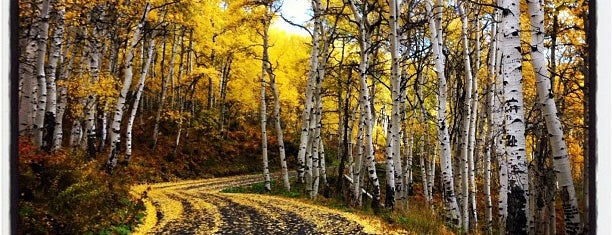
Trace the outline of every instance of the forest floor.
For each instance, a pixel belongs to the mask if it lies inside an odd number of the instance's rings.
[[[254,184],[263,181],[261,174],[217,178],[137,185],[132,188],[132,194],[143,198],[146,209],[146,215],[143,222],[136,230],[134,234],[412,234],[388,224],[379,218],[351,213],[314,204],[304,199],[290,198],[261,194],[227,193],[222,192],[223,189]]]

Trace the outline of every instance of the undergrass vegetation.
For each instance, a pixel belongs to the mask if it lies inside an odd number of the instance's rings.
[[[61,151],[51,154],[39,151],[26,139],[19,139],[19,166],[18,183],[19,187],[18,210],[19,219],[18,224],[18,234],[128,234],[143,218],[143,205],[140,199],[130,196],[129,187],[132,182],[129,177],[119,171],[110,176],[101,170],[103,163],[96,159],[88,159],[83,152],[69,150]]]

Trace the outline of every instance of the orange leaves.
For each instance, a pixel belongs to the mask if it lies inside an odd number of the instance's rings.
[[[19,161],[22,163],[28,164],[33,163],[40,163],[45,158],[44,154],[39,153],[37,148],[33,144],[30,139],[24,137],[20,137],[18,140],[18,149]]]

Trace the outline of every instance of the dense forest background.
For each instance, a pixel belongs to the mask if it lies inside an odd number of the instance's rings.
[[[130,231],[142,215],[142,203],[128,191],[132,184],[263,172],[266,190],[276,187],[300,191],[312,199],[334,197],[353,207],[409,212],[415,206],[442,215],[448,227],[458,232],[559,233],[575,234],[588,231],[588,136],[589,104],[588,1],[534,1],[328,0],[312,0],[311,20],[302,26],[307,34],[293,34],[273,26],[284,19],[280,12],[282,1],[240,0],[177,1],[124,1],[20,0],[19,5],[19,225],[22,233],[69,233]],[[282,171],[281,183],[272,184],[269,171]],[[287,172],[297,172],[295,179]]]

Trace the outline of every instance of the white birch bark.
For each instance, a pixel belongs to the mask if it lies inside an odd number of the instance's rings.
[[[349,119],[347,123],[347,127],[345,139],[347,143],[346,152],[349,164],[348,165],[348,174],[351,178],[352,179],[354,174],[356,162],[355,161],[355,157],[353,154],[353,146],[355,146],[355,142],[353,140],[354,136],[353,134],[353,130],[355,122],[355,116],[357,113],[359,107],[358,103],[357,103],[354,108],[351,112]],[[347,96],[348,98],[351,94],[347,92]],[[348,107],[349,103],[349,102],[345,103]],[[349,189],[349,193],[353,191]]]
[[[72,125],[70,138],[69,142],[69,146],[74,147],[78,146],[81,140],[82,136],[82,127],[81,122],[79,118],[75,118]]]
[[[305,190],[308,197],[312,193],[313,187],[313,175],[315,168],[314,164],[313,147],[314,131],[316,124],[315,125],[316,116],[314,107],[311,111],[309,119],[308,132],[309,132],[306,146],[305,155],[306,160],[305,165]],[[314,101],[312,106],[316,105]],[[313,88],[314,90],[314,85]]]
[[[490,138],[488,138],[489,142],[485,145],[484,164],[484,186],[485,208],[485,219],[484,223],[486,234],[492,234],[492,208],[491,189],[490,191],[491,185],[491,144],[489,144]],[[492,133],[489,127],[488,133]]]
[[[44,120],[46,110],[47,94],[47,86],[45,70],[45,62],[47,54],[47,45],[49,25],[50,0],[44,0],[42,3],[41,13],[38,36],[36,40],[38,47],[37,45],[36,65],[35,65],[38,84],[38,93],[35,117],[34,122],[32,127],[34,132],[33,142],[36,147],[42,147],[43,144]]]
[[[299,149],[297,159],[297,163],[298,167],[297,172],[298,173],[297,180],[298,183],[305,183],[304,179],[306,160],[306,149],[310,133],[309,131],[310,121],[313,105],[312,103],[313,87],[317,74],[319,49],[319,32],[315,27],[312,33],[312,45],[309,63],[310,67],[308,79],[306,84],[304,109],[302,113],[302,117],[300,141]],[[313,12],[318,12],[318,8],[314,0],[312,3]]]
[[[503,79],[505,124],[505,139],[506,151],[508,159],[508,217],[506,223],[507,233],[514,234],[520,234],[527,233],[529,213],[528,196],[529,195],[525,135],[525,124],[522,85],[522,59],[520,43],[520,2],[517,0],[502,0],[501,7],[505,9],[502,13],[501,24],[501,31],[504,38],[501,48],[502,55],[501,68]]]
[[[400,120],[398,124],[400,129],[400,134],[398,137],[398,146],[396,146],[402,150],[397,151],[398,154],[395,160],[396,192],[396,199],[399,200],[404,209],[408,207],[407,194],[409,185],[408,184],[409,182],[405,179],[408,179],[406,175],[409,171],[404,170],[408,168],[408,164],[402,165],[402,160],[408,162],[406,151],[409,151],[408,141],[409,139],[406,109],[406,101],[407,97],[406,90],[407,83],[400,90],[400,104],[399,110]],[[401,84],[405,84],[405,68],[401,74]],[[399,145],[403,142],[403,148]],[[398,187],[398,180],[400,185]]]
[[[327,187],[328,183],[327,180],[327,176],[326,165],[325,160],[326,162],[325,155],[325,151],[323,142],[322,138],[320,138],[319,143],[319,152],[320,170],[320,175],[322,183],[325,186],[323,187]]]
[[[469,186],[471,176],[470,165],[473,165],[469,156],[470,141],[472,130],[471,124],[474,117],[472,115],[472,97],[473,93],[472,89],[473,81],[469,52],[468,37],[467,38],[468,24],[467,15],[462,4],[458,3],[458,8],[462,23],[462,31],[463,51],[465,74],[466,77],[465,82],[465,90],[464,107],[465,116],[462,123],[461,146],[461,154],[463,174],[462,175],[462,213],[463,229],[469,230],[470,218],[471,211],[470,207]]]
[[[274,99],[274,113],[275,129],[276,129],[279,148],[280,161],[281,167],[281,176],[283,180],[284,188],[288,191],[290,191],[290,186],[288,172],[286,157],[285,153],[284,140],[283,130],[281,125],[280,114],[280,101],[279,92],[277,88],[275,79],[275,75],[272,70],[271,64],[269,60],[269,55],[264,55],[264,63],[267,63],[266,68],[270,81],[270,87],[271,87]],[[264,52],[268,52],[265,49]]]
[[[67,88],[65,84],[63,84],[58,87],[59,98],[58,96],[57,106],[56,125],[55,127],[52,151],[60,150],[62,144],[63,138],[63,118],[67,103]],[[60,80],[65,81],[71,76],[72,70],[75,54],[74,49],[72,53],[73,56],[70,56],[67,62],[67,65],[60,67]],[[66,47],[66,51],[62,54],[60,54],[60,61],[62,61],[64,57],[61,55],[65,54],[68,55],[68,49],[71,47]],[[70,45],[70,37],[65,45]]]
[[[427,192],[429,196],[430,194],[430,200],[434,201],[433,200],[433,186],[435,183],[436,162],[436,153],[435,151],[431,152],[433,148],[428,147],[427,149],[427,155],[431,156],[429,163],[429,169],[427,173]],[[434,204],[430,202],[430,207],[433,211],[434,207]],[[429,146],[430,141],[428,139],[427,144]],[[428,130],[426,135],[427,136],[429,136]]]
[[[322,24],[322,18],[317,18],[315,21],[315,30],[320,30],[321,41],[323,45],[321,51],[318,64],[315,88],[313,95],[314,101],[313,112],[314,118],[311,120],[312,124],[311,136],[312,142],[311,146],[312,148],[312,157],[313,161],[312,166],[313,167],[312,174],[313,178],[312,185],[311,198],[314,199],[318,194],[322,171],[321,166],[321,155],[322,151],[320,148],[320,143],[322,140],[321,136],[322,102],[321,94],[322,90],[322,81],[325,76],[325,66],[327,63],[328,44],[326,41],[325,35]],[[317,9],[321,9],[320,2],[318,0],[314,2],[317,6]]]
[[[426,4],[427,10],[429,14],[430,35],[432,43],[432,48],[435,58],[435,69],[438,79],[438,106],[437,111],[438,135],[439,147],[444,185],[444,206],[446,213],[446,218],[452,225],[457,226],[461,224],[461,220],[458,206],[454,191],[454,186],[450,147],[450,140],[448,132],[448,126],[446,123],[446,109],[447,89],[446,78],[444,74],[445,60],[442,51],[442,38],[438,29],[441,22],[441,12],[434,14],[432,9],[434,4],[429,0]],[[441,7],[441,1],[439,0],[438,7]]]
[[[357,155],[355,159],[355,164],[353,173],[352,178],[353,176],[353,204],[361,207],[361,187],[360,183],[362,168],[363,159],[364,159],[363,155],[364,147],[365,119],[365,112],[364,107],[358,104],[359,108],[360,115],[359,116],[357,137],[357,141],[356,145],[357,149]]]
[[[145,85],[147,75],[150,65],[152,61],[153,53],[155,50],[155,34],[151,34],[147,51],[147,55],[146,60],[140,73],[140,76],[137,87],[136,95],[130,114],[127,125],[126,134],[126,151],[125,160],[128,164],[132,155],[132,131],[134,122]]]
[[[140,38],[142,30],[143,29],[146,17],[150,10],[150,4],[146,3],[142,18],[138,24],[128,47],[125,58],[124,79],[120,93],[115,106],[115,111],[111,125],[112,129],[110,138],[111,146],[111,150],[106,165],[106,169],[107,173],[112,173],[117,163],[119,151],[121,127],[121,121],[123,116],[127,93],[131,85],[133,74],[133,64],[134,50]]]
[[[264,186],[267,191],[271,191],[271,182],[269,170],[268,166],[267,141],[267,119],[266,96],[266,72],[268,68],[268,38],[268,32],[270,21],[267,19],[263,21],[264,25],[263,24],[264,29],[262,37],[263,41],[263,55],[261,76],[260,99],[261,130],[262,146],[263,175],[264,177]]]
[[[23,62],[19,63],[20,88],[19,115],[20,122],[19,127],[19,134],[28,136],[32,134],[32,127],[36,111],[38,88],[37,80],[35,76],[35,64],[38,46],[34,35],[29,35],[29,37],[35,39],[28,39],[31,40],[27,44],[24,51]],[[38,26],[34,25],[31,34],[35,34]]]
[[[557,115],[557,110],[547,68],[547,63],[544,44],[544,13],[541,0],[527,0],[529,14],[531,21],[531,62],[535,72],[538,101],[544,118],[551,146],[553,158],[553,164],[560,194],[563,204],[565,231],[566,234],[582,234],[582,227],[579,209],[572,177],[571,165],[563,132],[563,128]]]
[[[270,185],[271,181],[270,178],[270,174],[268,166],[267,143],[267,131],[266,133],[267,117],[266,105],[265,94],[265,66],[262,70],[261,80],[260,97],[260,103],[261,127],[262,149],[263,172],[264,180],[264,186],[267,191],[271,191],[271,187]]]
[[[401,130],[400,122],[401,118],[400,114],[401,96],[402,98],[401,85],[401,76],[399,68],[400,59],[399,50],[398,20],[399,16],[399,5],[397,0],[389,0],[390,10],[389,21],[391,33],[390,43],[391,57],[391,69],[392,107],[390,125],[390,131],[387,137],[387,144],[390,152],[387,152],[387,160],[386,164],[387,170],[387,179],[386,198],[385,203],[387,208],[394,208],[396,199],[401,198],[400,193],[402,190],[400,150]]]
[[[60,86],[58,89],[59,97],[57,107],[56,124],[53,136],[54,135],[52,151],[56,151],[60,149],[62,144],[63,138],[63,116],[66,108],[67,100],[67,88],[64,86]]]
[[[480,64],[480,54],[479,33],[480,27],[479,20],[476,16],[476,43],[476,58],[473,75],[472,84],[473,93],[471,99],[471,119],[469,137],[468,161],[469,165],[469,180],[470,210],[470,215],[472,220],[469,227],[473,230],[478,228],[478,224],[476,196],[476,179],[475,181],[476,161],[475,157],[476,151],[476,135],[477,137],[476,129],[482,129],[476,125],[478,125],[477,120],[479,119],[478,104],[479,97],[478,96],[478,72]]]
[[[432,198],[433,196],[430,189],[430,181],[428,178],[429,172],[427,169],[427,155],[425,151],[426,146],[429,142],[429,135],[427,121],[425,115],[426,112],[422,100],[421,100],[419,104],[418,112],[419,129],[425,130],[426,134],[420,136],[417,142],[421,142],[419,146],[419,158],[420,168],[422,179],[422,183],[423,193],[428,207],[432,206]],[[416,95],[418,96],[416,99],[423,99],[418,97],[423,97],[422,91],[425,77],[421,75],[418,75],[417,82],[419,83],[416,88]],[[415,109],[415,116],[417,115]]]
[[[315,199],[318,194],[320,178],[320,163],[319,146],[320,136],[317,134],[320,133],[317,128],[318,124],[315,124],[314,132],[311,141],[311,145],[312,173],[310,196],[311,199]],[[315,114],[315,123],[318,123],[318,116],[319,115]]]
[[[44,139],[43,146],[51,151],[55,151],[54,144],[57,137],[56,133],[58,128],[58,114],[57,99],[58,95],[56,82],[57,78],[57,67],[61,57],[61,53],[64,34],[64,21],[65,9],[63,5],[63,1],[59,1],[58,9],[53,11],[54,17],[55,28],[52,35],[52,42],[50,45],[49,51],[48,66],[46,70],[48,74],[47,85],[48,96],[47,97],[47,105],[46,110],[47,112],[53,120],[53,127],[46,130],[48,136],[49,134],[51,138]]]
[[[492,79],[489,91],[487,92],[488,108],[488,122],[487,135],[485,143],[485,198],[486,202],[485,215],[485,230],[491,235],[493,226],[491,192],[491,156],[496,143],[496,138],[499,124],[495,123],[494,113],[499,116],[499,109],[495,109],[499,107],[499,103],[496,98],[495,79],[496,74],[497,46],[497,15],[496,13],[492,21],[491,32],[491,41],[489,50],[488,73]],[[496,117],[498,121],[499,117]]]
[[[92,31],[89,47],[89,67],[91,75],[91,79],[90,82],[92,85],[97,83],[99,78],[100,58],[100,49],[99,40],[102,36],[102,26],[98,23],[93,23],[96,20],[104,20],[100,19],[103,14],[102,6],[95,6],[92,11],[91,20],[94,25],[94,29]],[[85,125],[86,139],[85,143],[87,147],[87,152],[90,158],[93,158],[96,151],[95,143],[96,137],[96,122],[97,100],[97,96],[93,90],[88,95],[85,110],[86,114]]]
[[[412,174],[413,156],[414,134],[413,131],[410,131],[409,134],[405,135],[404,139],[405,153],[407,155],[405,159],[405,165],[403,174],[404,180],[404,189],[405,187],[404,197],[406,197],[405,202],[405,209],[409,208],[408,207],[408,202],[407,198],[412,192],[413,176]],[[408,130],[407,125],[405,130]]]
[[[493,101],[491,107],[491,113],[493,138],[492,140],[494,152],[494,158],[497,159],[498,165],[499,180],[498,203],[498,227],[501,233],[505,233],[506,223],[508,212],[508,165],[503,136],[503,132],[502,101],[504,98],[503,87],[503,78],[501,72],[501,60],[502,54],[500,45],[503,43],[503,39],[500,25],[496,23],[494,40],[496,40],[495,44],[495,64],[490,69],[494,70],[496,75],[493,78]],[[498,22],[501,18],[501,11],[495,11],[495,21]]]
[[[427,160],[425,154],[425,148],[424,146],[426,141],[424,137],[421,137],[420,154],[419,158],[420,164],[420,173],[421,173],[423,193],[426,201],[426,205],[429,206],[431,205],[432,197],[431,193],[429,195],[427,173],[428,175],[427,166]]]
[[[99,152],[102,152],[104,149],[106,144],[108,133],[107,131],[108,129],[108,103],[105,103],[104,107],[103,108],[101,120],[100,135],[100,143],[98,149]]]
[[[367,81],[367,71],[369,64],[369,55],[368,51],[370,47],[369,39],[371,34],[366,30],[367,23],[367,15],[360,14],[359,11],[352,0],[350,0],[350,6],[354,16],[358,24],[359,30],[360,66],[359,64],[360,82],[360,94],[361,104],[365,111],[365,155],[367,170],[370,179],[373,185],[373,196],[372,207],[376,210],[378,209],[380,201],[380,184],[376,172],[375,165],[373,139],[373,135],[372,131],[373,127],[372,112],[370,97]],[[366,8],[365,4],[362,4],[362,8]]]

